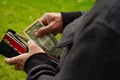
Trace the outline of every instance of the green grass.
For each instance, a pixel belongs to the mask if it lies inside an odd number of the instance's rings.
[[[12,29],[20,33],[23,33],[23,30],[28,26],[35,20],[38,18],[40,18],[44,13],[49,12],[63,12],[74,11],[78,11],[80,10],[85,11],[89,10],[92,6],[94,2],[94,0],[56,0],[58,1],[54,0],[0,0],[0,40],[1,40],[4,34],[8,29]],[[26,76],[26,74],[22,71],[16,71],[14,68],[14,66],[10,66],[4,63],[4,57],[0,55],[0,80],[25,80]]]

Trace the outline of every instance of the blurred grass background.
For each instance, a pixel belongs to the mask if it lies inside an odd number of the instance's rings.
[[[40,18],[44,13],[49,12],[64,12],[77,11],[81,11],[79,10],[85,11],[89,10],[92,6],[94,4],[95,0],[56,0],[58,1],[54,0],[0,0],[0,40],[1,40],[3,36],[8,29],[12,29],[22,34],[23,34],[23,30],[28,26],[35,20],[38,18]],[[22,71],[16,71],[14,68],[14,66],[10,66],[4,63],[4,57],[0,55],[0,80],[25,80],[26,76],[26,74]]]

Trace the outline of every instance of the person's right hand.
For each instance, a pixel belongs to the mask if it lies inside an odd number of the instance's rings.
[[[35,36],[38,37],[43,37],[43,36],[48,34],[51,33],[55,34],[60,33],[62,33],[63,29],[63,23],[61,15],[61,13],[46,13],[40,18],[40,22],[42,22],[45,26],[41,28],[40,28],[35,32]]]

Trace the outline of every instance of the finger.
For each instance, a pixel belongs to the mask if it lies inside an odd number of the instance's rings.
[[[16,70],[23,70],[25,69],[18,64],[16,64],[15,67]]]
[[[40,19],[39,21],[42,22],[46,27],[51,21],[51,17],[49,13],[45,13]]]
[[[48,25],[46,17],[41,17],[43,18],[40,18],[39,22],[40,22],[46,26],[47,25]]]
[[[12,65],[17,64],[15,62],[15,58],[14,57],[12,58],[5,58],[5,62],[10,65]]]
[[[32,54],[42,52],[44,53],[45,51],[40,47],[32,40],[29,40],[27,44],[27,45],[29,48],[29,54]]]
[[[33,40],[29,40],[27,43],[27,45],[28,47],[34,44],[36,44]]]
[[[52,27],[54,27],[54,22],[51,22],[50,24],[44,27],[38,29],[34,34],[34,35],[38,37],[42,37],[51,33],[52,31]]]
[[[20,62],[22,61],[20,60],[26,59],[28,59],[26,58],[30,56],[30,54],[26,53],[22,54],[11,58],[5,58],[5,62],[10,65],[14,65]]]
[[[21,70],[20,69],[18,65],[15,65],[15,69],[17,70]]]
[[[47,27],[43,27],[39,29],[33,34],[37,37],[42,37],[50,33],[49,29]]]

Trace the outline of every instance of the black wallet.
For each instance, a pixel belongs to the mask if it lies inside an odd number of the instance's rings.
[[[28,52],[28,48],[26,44],[24,43],[28,41],[28,39],[24,37],[23,37],[20,35],[19,35],[14,31],[10,29],[5,33],[5,34],[0,43],[0,54],[1,54],[6,57],[13,57],[24,53]]]

